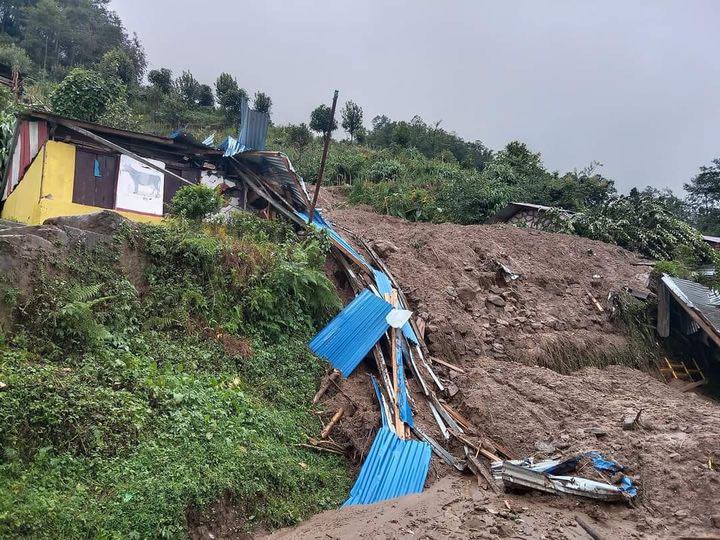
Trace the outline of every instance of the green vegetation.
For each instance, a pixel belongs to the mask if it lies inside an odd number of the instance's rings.
[[[211,215],[216,213],[222,208],[223,202],[222,196],[215,190],[203,185],[186,186],[178,190],[171,202],[169,214],[195,220],[201,220]]]
[[[30,292],[4,287],[1,305],[14,307],[15,327],[0,340],[0,380],[8,386],[0,393],[0,446],[0,537],[89,538],[174,538],[184,536],[188,508],[204,509],[227,493],[242,510],[249,527],[290,525],[315,512],[338,505],[350,487],[343,458],[298,447],[321,428],[309,405],[325,366],[308,352],[306,341],[339,307],[339,298],[321,269],[328,246],[323,236],[299,240],[288,226],[241,213],[223,225],[202,225],[175,218],[164,226],[142,225],[121,231],[112,246],[87,250],[78,247],[64,263],[47,263]]]

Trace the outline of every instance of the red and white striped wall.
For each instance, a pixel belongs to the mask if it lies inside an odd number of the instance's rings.
[[[20,120],[18,139],[8,167],[7,181],[4,188],[1,200],[5,200],[15,188],[22,178],[25,172],[48,139],[48,134],[47,123],[44,121],[38,121]]]

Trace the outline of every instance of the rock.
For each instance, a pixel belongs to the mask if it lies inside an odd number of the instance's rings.
[[[623,417],[622,424],[622,430],[634,430],[639,420],[640,412],[628,414]]]
[[[534,446],[537,451],[541,453],[550,454],[556,451],[556,447],[552,444],[547,442],[541,441],[537,441]]]
[[[543,327],[542,323],[536,322],[532,322],[531,324],[531,328],[535,330],[539,330]]]
[[[506,305],[506,301],[500,296],[497,294],[492,294],[487,297],[486,301],[489,303],[494,305],[498,307],[503,307]]]
[[[45,220],[44,224],[49,225],[54,225],[62,228],[67,227],[71,227],[100,234],[113,235],[123,226],[136,226],[132,221],[115,212],[108,210],[104,210],[100,212],[77,216],[69,216],[50,218]]]
[[[710,517],[710,521],[713,527],[718,528],[720,528],[720,515],[715,515]]]
[[[448,397],[453,397],[458,393],[459,389],[454,383],[451,383],[445,386],[447,391]]]
[[[389,254],[397,252],[397,247],[390,242],[381,240],[373,243],[373,248],[381,257],[385,258]]]
[[[457,289],[457,297],[463,304],[468,305],[472,303],[476,298],[478,291],[472,287],[464,285]]]
[[[501,343],[495,342],[493,342],[492,347],[493,351],[496,352],[500,353],[504,352],[505,348],[504,347]]]

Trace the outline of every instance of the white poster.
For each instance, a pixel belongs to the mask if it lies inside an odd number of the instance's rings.
[[[120,159],[115,209],[126,210],[140,213],[163,216],[164,174],[132,158],[123,154]],[[146,160],[163,169],[166,167],[163,162],[151,159]]]

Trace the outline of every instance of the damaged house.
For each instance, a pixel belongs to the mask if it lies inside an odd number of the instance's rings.
[[[167,137],[119,129],[39,111],[31,111],[18,116],[10,149],[10,159],[0,183],[0,218],[37,225],[52,217],[88,214],[109,208],[135,221],[161,221],[175,192],[184,185],[201,184],[220,189],[231,206],[271,214],[273,208],[249,185],[258,182],[294,203],[297,210],[306,207],[306,194],[288,159],[280,153],[264,151],[268,115],[249,110],[245,117],[249,120],[241,127],[239,139],[229,137],[217,148],[197,141],[183,132],[176,132]]]

